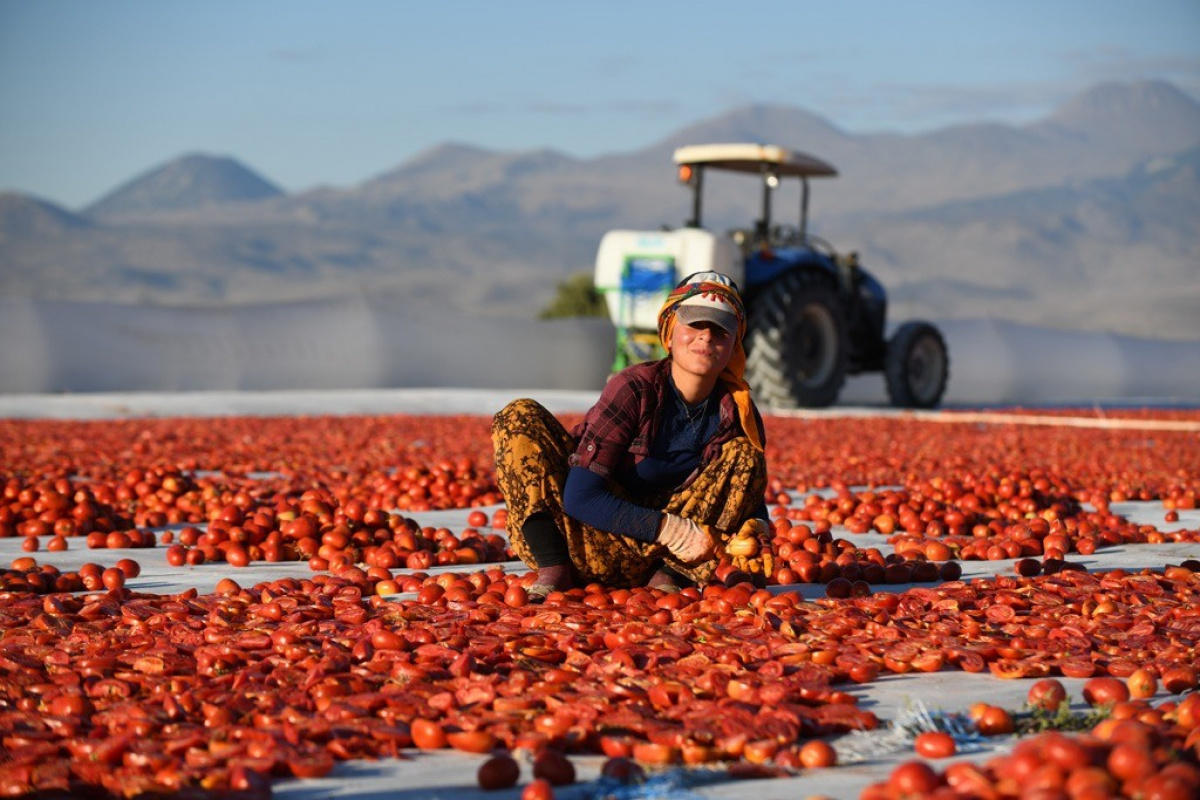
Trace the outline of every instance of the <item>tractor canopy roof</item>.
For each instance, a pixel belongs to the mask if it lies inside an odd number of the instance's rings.
[[[681,166],[687,165],[757,174],[768,171],[782,177],[831,177],[837,175],[837,171],[831,164],[808,154],[773,145],[753,143],[723,143],[686,146],[675,149],[674,162]]]

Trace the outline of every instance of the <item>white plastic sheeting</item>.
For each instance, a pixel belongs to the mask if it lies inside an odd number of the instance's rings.
[[[192,308],[37,301],[0,297],[0,393],[139,392],[405,388],[525,388],[599,390],[612,362],[613,331],[606,319],[531,321],[458,316],[399,302],[395,296],[371,296],[346,299],[215,308]],[[990,320],[938,321],[950,349],[951,373],[945,403],[951,405],[1088,403],[1200,403],[1200,342],[1157,341],[1099,333],[1058,331]],[[882,376],[870,374],[848,380],[841,403],[886,403]]]
[[[944,401],[950,405],[1107,403],[1200,404],[1200,342],[1143,339],[1113,334],[1055,330],[992,320],[953,320],[936,322],[946,339],[950,356],[950,377]],[[882,376],[873,374],[851,378],[841,396],[841,403],[870,403],[887,401]]]
[[[118,305],[0,299],[0,393],[321,389],[400,387],[531,387],[581,389],[601,386],[612,360],[612,328],[605,320],[518,321],[463,317],[395,302],[391,297],[350,299],[213,308]]]

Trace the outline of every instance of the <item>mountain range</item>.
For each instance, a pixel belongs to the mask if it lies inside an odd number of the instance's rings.
[[[600,237],[612,228],[654,229],[681,224],[689,210],[687,192],[676,184],[671,153],[680,144],[761,140],[812,153],[838,166],[839,177],[813,181],[810,229],[842,250],[853,250],[890,291],[892,318],[991,318],[1064,329],[1106,331],[1156,338],[1200,339],[1200,103],[1167,82],[1147,81],[1094,86],[1026,126],[981,122],[912,135],[845,132],[826,119],[796,107],[751,104],[688,126],[637,151],[580,160],[556,151],[496,152],[458,143],[441,144],[357,186],[287,193],[233,158],[192,153],[135,177],[87,207],[73,211],[29,195],[0,193],[0,294],[46,299],[183,305],[243,303],[382,293],[449,313],[532,317],[549,302],[559,281],[590,269]],[[706,221],[712,228],[744,227],[757,212],[758,183],[714,174],[706,193]],[[784,188],[773,203],[781,222],[798,215],[799,195]]]

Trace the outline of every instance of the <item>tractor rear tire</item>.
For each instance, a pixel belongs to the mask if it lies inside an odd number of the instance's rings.
[[[926,322],[917,321],[904,323],[889,340],[885,368],[885,377],[888,394],[893,405],[908,408],[933,408],[941,401],[949,376],[949,356],[944,339],[936,327]]]
[[[783,276],[762,291],[756,299],[748,316],[745,342],[747,357],[746,378],[754,393],[756,401],[769,408],[824,407],[835,403],[843,385],[848,367],[848,343],[844,311],[834,288],[814,272],[795,271]]]

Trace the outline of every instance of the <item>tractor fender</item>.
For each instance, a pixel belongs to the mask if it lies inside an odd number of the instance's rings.
[[[786,274],[795,270],[805,270],[824,275],[836,287],[838,276],[837,267],[833,260],[823,253],[807,247],[791,247],[768,251],[760,251],[750,254],[745,260],[745,287],[751,295],[765,288]]]

